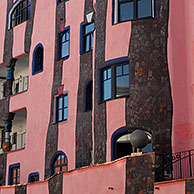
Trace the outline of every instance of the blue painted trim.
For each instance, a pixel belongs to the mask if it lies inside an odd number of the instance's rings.
[[[129,62],[129,75],[131,78],[130,74],[131,76],[130,72],[131,74],[130,69],[130,62],[128,57],[119,57],[121,58],[117,58],[106,61],[104,65],[99,68],[98,73],[98,79],[99,77],[98,82],[98,101],[99,105],[103,100],[102,95],[102,86],[101,82],[102,76],[101,78],[102,74],[103,73],[101,73],[103,69],[111,66],[117,64],[127,62]],[[130,78],[129,80],[129,87],[130,85]],[[131,92],[130,93],[130,88],[129,91],[129,96]]]
[[[59,3],[63,1],[60,0],[56,0],[57,5]],[[65,0],[65,2],[66,2],[70,0]]]
[[[58,47],[57,45],[57,60],[62,60],[60,59],[67,60],[69,58],[70,54],[70,40],[71,42],[70,33],[70,26],[66,26],[68,27],[65,27],[63,31],[58,34],[58,38],[57,43]],[[60,50],[61,52],[60,48],[61,50],[60,46],[60,42],[61,34],[66,33],[68,30],[69,32],[69,55],[63,58],[60,57]]]
[[[111,139],[111,161],[115,160],[116,159],[115,154],[115,146],[116,142],[120,137],[129,133],[127,130],[126,126],[125,126],[123,127],[122,127],[118,129],[112,134]]]
[[[83,21],[80,25],[80,54],[81,56],[84,52],[84,23]]]
[[[112,25],[114,25],[115,11],[115,0],[112,0]]]
[[[17,164],[13,164],[9,166],[8,179],[8,185],[11,185],[12,180],[11,173],[12,169],[14,168],[18,168],[19,167],[20,169],[20,163],[15,163]],[[21,173],[21,172],[20,171],[20,173]]]
[[[12,9],[15,5],[16,4],[21,1],[23,0],[16,0],[14,4],[13,4],[9,10],[8,15],[9,16],[11,11],[13,11],[13,9]],[[32,15],[31,13],[32,11],[31,12],[32,6],[31,7],[32,3],[32,0],[30,0],[30,20]],[[8,23],[10,22],[8,18],[9,18],[8,16],[7,21],[7,26],[6,27],[8,31]],[[25,21],[26,21],[26,20],[25,19]],[[23,22],[22,21],[22,23],[23,23]],[[10,29],[11,29],[11,28],[10,27]]]
[[[59,155],[64,155],[66,159],[67,163],[67,172],[68,170],[68,159],[66,155],[63,151],[57,151],[52,158],[50,165],[50,174],[52,177],[53,173],[53,166],[55,162],[55,161]]]
[[[93,84],[92,79],[88,79],[85,85],[84,90],[84,112],[88,111],[88,106],[87,97],[88,93],[87,89],[89,84],[92,83],[93,86]]]
[[[154,2],[154,17],[158,16],[157,15],[156,12],[157,14],[156,1],[157,0],[153,0]]]
[[[14,80],[14,75],[13,71],[8,71],[7,74],[6,80]]]
[[[32,172],[34,173],[30,173],[28,177],[28,183],[31,183],[32,181],[32,177],[37,176],[38,176],[38,182],[39,180],[39,172]]]
[[[44,67],[43,69],[44,65],[44,48],[42,44],[40,43],[38,44],[37,44],[33,52],[32,68],[32,75],[35,75],[43,71]],[[35,66],[37,54],[36,55],[37,49],[40,47],[42,47],[43,51],[43,55],[42,68],[41,70],[35,72]]]

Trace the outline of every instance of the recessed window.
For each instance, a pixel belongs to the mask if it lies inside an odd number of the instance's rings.
[[[106,101],[107,100],[116,98],[124,96],[128,96],[130,91],[130,67],[129,62],[125,62],[123,63],[115,64],[110,66],[110,67],[103,68],[101,71],[101,80],[102,98],[101,96],[102,101]]]
[[[60,172],[68,171],[68,164],[66,155],[60,151],[60,152],[55,155],[51,164],[52,165],[51,168],[51,174],[54,174]]]
[[[92,110],[92,92],[93,86],[92,88],[93,83],[92,85],[92,80],[88,80],[85,86],[84,97],[84,110],[85,112],[88,111]]]
[[[30,173],[28,179],[29,184],[30,183],[37,182],[39,181],[39,173],[37,172],[33,172],[35,173]]]
[[[9,12],[8,17],[9,20],[8,25],[8,29],[10,29],[19,24],[22,23],[30,18],[30,11],[31,1],[29,0],[18,0],[12,7]]]
[[[66,95],[68,94],[57,97],[57,104],[56,117],[56,121],[59,122],[66,120],[67,120],[68,114],[68,95]]]
[[[67,28],[62,32],[59,35],[59,51],[58,55],[59,53],[58,59],[67,59],[69,57],[70,49],[70,29],[69,27]]]
[[[10,165],[9,170],[9,178],[8,183],[9,185],[18,184],[20,183],[20,164],[18,163],[19,164]]]
[[[152,17],[154,17],[154,10],[155,0],[113,0],[113,24],[115,24],[121,22],[138,19]]]
[[[82,54],[86,52],[91,51],[93,48],[93,36],[94,26],[94,22],[87,24],[82,23],[81,26],[80,32],[81,30],[80,37],[80,54]]]
[[[43,71],[43,64],[44,50],[43,46],[40,42],[35,48],[33,54],[32,70],[32,75],[34,75]]]

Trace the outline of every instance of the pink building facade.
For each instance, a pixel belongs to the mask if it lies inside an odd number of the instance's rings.
[[[189,159],[183,161],[183,166],[192,165],[193,159],[194,135],[193,106],[194,82],[193,78],[194,48],[194,24],[194,2],[190,0],[82,0],[78,2],[71,0],[0,0],[0,7],[0,123],[1,134],[0,167],[0,194],[73,193],[71,194],[84,193],[131,193],[135,194],[148,193],[184,193],[191,192],[194,187],[192,182],[193,172],[187,172],[183,175],[175,175],[182,157]],[[131,145],[130,136],[137,129],[143,131],[148,138],[147,146],[142,149],[143,155],[131,156],[131,153],[138,151]],[[179,152],[180,158],[176,164],[165,163],[164,158]],[[183,179],[178,181],[158,182],[164,180],[164,177]],[[181,155],[180,152],[191,150]]]

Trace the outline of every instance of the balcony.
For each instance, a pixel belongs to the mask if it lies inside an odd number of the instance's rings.
[[[26,56],[24,58],[18,59],[15,65],[14,78],[16,79],[13,81],[12,90],[12,95],[18,94],[20,93],[28,90],[28,80],[29,62],[29,58],[30,57]],[[6,82],[7,70],[6,66],[2,66],[4,67],[0,67],[0,100],[6,97]]]
[[[12,129],[10,135],[10,141],[12,145],[12,149],[9,151],[13,151],[25,148],[26,140],[26,127],[27,113],[25,109],[23,110],[15,113],[14,121],[13,119],[12,124]],[[4,129],[4,121],[2,120],[0,120],[0,129],[1,127],[0,136],[0,153],[3,153],[2,146],[3,146],[4,138],[5,140],[4,135],[5,135],[3,130],[1,129]]]

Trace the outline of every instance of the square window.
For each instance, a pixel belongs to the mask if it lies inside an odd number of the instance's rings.
[[[104,101],[111,99],[114,99],[120,97],[128,96],[130,91],[130,67],[129,62],[123,62],[121,63],[117,63],[105,68],[101,70],[101,87],[102,93],[101,100]]]
[[[113,0],[113,24],[126,21],[134,20],[143,18],[154,17],[155,13],[154,12],[155,4],[155,0]]]
[[[57,97],[57,101],[56,114],[56,122],[60,122],[66,120],[67,120],[68,116],[68,98],[67,94],[62,96]]]
[[[69,58],[70,48],[70,29],[68,26],[64,31],[59,34],[59,48],[58,59],[65,59]]]

